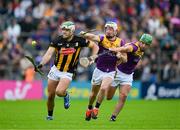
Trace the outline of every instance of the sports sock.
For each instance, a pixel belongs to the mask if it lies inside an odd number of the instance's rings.
[[[65,95],[64,97],[68,96],[67,95],[67,91]]]
[[[96,103],[95,107],[98,108],[99,108],[101,104],[97,102]]]
[[[48,111],[48,116],[53,116],[53,109],[52,111]]]
[[[88,105],[88,109],[90,110],[94,107],[92,105]]]

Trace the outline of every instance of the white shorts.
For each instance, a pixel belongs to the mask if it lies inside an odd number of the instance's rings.
[[[62,72],[58,70],[56,66],[54,66],[56,65],[52,66],[47,77],[52,80],[58,81],[62,78],[68,78],[71,82],[73,75],[73,73],[66,72]]]
[[[112,78],[114,81],[115,71],[109,72],[104,72],[96,68],[95,69],[92,76],[92,80],[91,81],[92,85],[100,85],[103,79],[103,78],[108,77]]]
[[[133,78],[133,73],[131,74],[127,74],[122,72],[117,69],[117,72],[115,73],[117,73],[112,84],[113,87],[115,87],[119,85],[128,85],[132,86]]]

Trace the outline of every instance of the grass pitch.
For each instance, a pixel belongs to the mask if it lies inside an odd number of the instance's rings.
[[[99,117],[97,120],[85,121],[84,116],[85,118],[85,111],[87,107],[88,100],[71,100],[71,106],[67,111],[63,107],[63,99],[56,99],[56,102],[54,114],[54,120],[50,121],[44,120],[47,114],[46,109],[46,100],[38,101],[0,101],[0,129],[5,130],[20,130],[18,129],[25,130],[25,129],[32,130],[91,130],[149,130],[180,130],[180,100],[164,100],[152,101],[136,100],[127,101],[125,106],[115,122],[110,122],[109,119],[116,103],[116,100],[108,101],[104,101],[101,107]]]

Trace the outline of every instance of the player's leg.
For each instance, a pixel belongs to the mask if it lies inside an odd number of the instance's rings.
[[[54,105],[55,91],[58,83],[59,82],[54,80],[48,79],[48,92],[47,107],[48,113],[47,120],[52,120],[53,118],[52,119],[53,115]]]
[[[105,96],[105,94],[111,84],[113,80],[111,77],[107,77],[103,78],[102,82],[98,95],[97,101],[100,105],[101,104]]]
[[[117,81],[115,82],[119,84],[118,85],[120,84],[119,92],[119,96],[118,103],[117,103],[113,112],[110,119],[111,121],[115,121],[117,116],[121,111],[124,105],[129,92],[130,92],[131,87],[132,85],[133,77],[133,73],[131,74],[126,74],[118,70],[117,71],[117,77],[115,81]]]
[[[52,120],[53,118],[52,119],[53,113],[53,111],[55,103],[54,104],[55,94],[56,88],[59,82],[59,78],[57,76],[57,71],[55,66],[51,67],[51,69],[48,75],[48,96],[47,105],[48,113],[47,120]]]
[[[106,94],[106,98],[107,100],[111,100],[113,97],[116,91],[117,87],[111,86],[107,89]]]
[[[88,109],[86,111],[86,115],[85,120],[89,121],[91,118],[92,111],[93,107],[93,104],[99,91],[100,85],[93,85],[90,93],[89,100]]]
[[[89,105],[88,106],[92,107],[93,104],[99,91],[100,87],[100,85],[93,85],[90,95],[89,100]]]
[[[86,111],[86,115],[85,120],[89,121],[91,118],[92,111],[93,107],[93,104],[99,91],[100,86],[102,79],[103,74],[102,71],[98,70],[100,69],[95,68],[93,72],[92,79],[91,81],[92,87],[89,98],[88,109]]]
[[[70,107],[69,99],[69,95],[67,91],[67,89],[69,86],[71,82],[71,79],[67,78],[61,78],[59,83],[58,84],[57,88],[56,89],[56,95],[60,97],[64,97],[64,108],[67,109]]]
[[[118,72],[116,72],[115,75],[115,77],[110,87],[107,89],[106,94],[106,98],[107,100],[111,100],[113,97],[115,93],[117,88],[118,88],[119,84],[120,84],[119,77],[120,76]]]
[[[67,78],[61,78],[57,86],[56,90],[56,94],[57,96],[62,97],[66,96],[67,92],[67,88],[68,88],[70,83],[72,83],[70,82],[72,81]]]
[[[121,85],[119,91],[119,96],[118,103],[117,103],[113,112],[110,120],[113,121],[115,121],[117,116],[121,111],[124,105],[127,98],[129,91],[130,93],[131,86],[128,84],[123,84],[125,85]]]
[[[99,113],[99,108],[105,96],[106,90],[107,92],[108,86],[109,88],[113,80],[113,78],[111,77],[104,77],[101,84],[97,99],[96,104],[94,108],[92,113],[92,117],[93,119],[97,119],[98,111]]]

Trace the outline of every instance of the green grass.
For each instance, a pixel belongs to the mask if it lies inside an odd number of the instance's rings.
[[[54,121],[45,121],[46,113],[46,100],[40,101],[0,101],[0,129],[5,130],[31,129],[32,130],[38,129],[39,130],[60,130],[58,129],[65,130],[108,130],[106,129],[113,130],[155,130],[159,129],[166,130],[180,130],[180,100],[163,100],[153,101],[135,100],[127,101],[125,106],[123,110],[115,122],[110,122],[109,118],[116,102],[116,100],[110,101],[104,101],[101,107],[99,117],[97,120],[86,121],[84,120],[85,112],[87,106],[88,100],[71,100],[71,105],[70,109],[66,110],[63,107],[63,100],[56,99],[56,104],[54,114]]]

